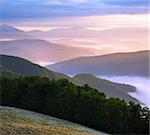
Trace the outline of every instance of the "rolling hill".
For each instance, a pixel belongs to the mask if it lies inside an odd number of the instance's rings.
[[[128,85],[121,84],[115,83],[105,80],[96,78],[94,75],[88,74],[84,74],[76,75],[76,76],[72,78],[64,74],[59,73],[55,72],[52,71],[40,66],[29,61],[21,58],[12,56],[0,55],[0,61],[1,59],[0,66],[0,72],[1,76],[21,76],[40,76],[47,77],[51,79],[67,79],[77,85],[82,85],[87,84],[93,88],[97,89],[98,91],[103,92],[107,95],[106,96],[114,97],[118,98],[123,99],[128,102],[129,101],[133,101],[137,103],[138,102],[139,104],[139,101],[132,97],[128,95],[128,92],[132,92],[136,91],[135,87]]]
[[[101,92],[105,93],[108,97],[113,97],[123,99],[128,102],[130,101],[139,102],[134,98],[132,97],[127,94],[129,92],[134,92],[137,90],[132,86],[124,84],[120,84],[116,83],[103,79],[98,78],[91,74],[79,74],[73,77],[73,79],[77,81],[75,82],[80,82],[82,84],[87,84],[91,87],[100,91]]]
[[[40,76],[47,77],[53,79],[69,79],[71,78],[66,75],[57,73],[49,70],[36,64],[34,64],[27,60],[17,57],[12,56],[0,55],[0,68],[1,76],[21,76],[19,75],[24,76]]]
[[[146,50],[144,51],[133,52],[127,53],[117,53],[105,55],[88,57],[83,57],[77,58],[62,62],[57,63],[52,65],[48,65],[47,68],[55,71],[71,75],[75,75],[79,73],[89,73],[94,74],[97,76],[103,75],[114,76],[146,76],[146,78],[149,74],[149,61],[150,51]]]
[[[0,105],[0,110],[1,122],[0,126],[1,132],[0,130],[1,135],[23,135],[28,134],[33,135],[37,134],[40,135],[107,135],[107,134],[82,126],[78,124],[73,123],[68,121],[56,118],[41,114],[30,111],[25,110],[11,107],[1,106]]]
[[[0,52],[1,54],[10,55],[21,57],[29,60],[35,63],[45,62],[52,63],[72,58],[79,57],[83,55],[88,56],[86,55],[91,54],[92,56],[93,52],[89,49],[82,48],[76,47],[70,47],[64,46],[59,44],[51,43],[45,40],[35,39],[20,39],[20,40],[2,41],[0,41]],[[67,55],[64,55],[65,54]]]

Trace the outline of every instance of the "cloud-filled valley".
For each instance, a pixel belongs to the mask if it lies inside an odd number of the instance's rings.
[[[129,85],[135,86],[137,91],[135,92],[131,92],[128,94],[134,97],[144,103],[145,105],[146,106],[150,108],[150,90],[149,86],[150,82],[150,78],[146,78],[138,76],[137,77],[135,76],[136,77],[124,76],[111,76],[107,75],[109,76],[101,76],[99,77],[104,78],[112,81],[118,83],[131,84]]]
[[[101,55],[110,53],[123,52],[130,52],[142,50],[147,50],[148,48],[147,42],[148,30],[144,27],[121,27],[102,30],[96,30],[85,28],[58,28],[47,31],[31,31],[27,32],[7,25],[1,25],[0,28],[1,35],[0,36],[1,41],[6,41],[4,42],[0,42],[0,44],[2,47],[1,53],[12,55],[20,56],[28,59],[36,63],[54,63],[74,58],[82,56],[90,56]],[[47,44],[46,46],[41,42],[38,43],[38,41],[42,41]],[[32,57],[33,52],[35,55]],[[36,41],[37,45],[34,45]],[[53,44],[52,47],[50,44]],[[26,48],[25,46],[26,43]],[[48,46],[49,43],[49,47]],[[35,52],[36,49],[36,53]]]
[[[6,135],[11,134],[37,134],[41,135],[46,134],[53,134],[72,135],[85,133],[85,135],[91,134],[95,135],[104,134],[102,135],[115,134],[137,134],[148,135],[149,130],[150,96],[150,90],[149,86],[150,82],[150,38],[149,34],[150,28],[150,19],[149,0],[0,0],[0,62],[1,100],[0,106],[16,107],[36,112],[43,114],[77,123],[93,129],[88,131],[77,132],[76,128],[76,124],[72,124],[71,131],[67,127],[67,123],[63,122],[60,130],[57,123],[54,129],[53,126],[57,120],[50,125],[42,123],[45,122],[36,118],[38,124],[34,123],[33,120],[26,121],[25,118],[20,118],[11,110],[8,115],[0,109],[0,113],[3,113],[2,122],[2,134]],[[24,114],[29,118],[28,114]]]

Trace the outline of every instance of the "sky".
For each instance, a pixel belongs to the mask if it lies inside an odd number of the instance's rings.
[[[54,20],[58,18],[62,18],[81,17],[108,15],[112,15],[119,14],[123,15],[130,14],[146,14],[148,11],[148,0],[12,0],[0,0],[1,10],[1,21],[4,22],[12,22],[19,21],[19,22],[32,20],[33,21],[50,20]]]
[[[3,23],[11,25],[18,26],[27,30],[37,29],[45,31],[51,28],[52,27],[83,27],[102,27],[100,28],[104,27],[104,22],[106,26],[108,23],[108,28],[114,27],[114,23],[122,25],[123,21],[125,22],[123,23],[128,23],[134,25],[141,23],[146,25],[146,19],[145,14],[148,14],[149,12],[148,8],[149,6],[148,0],[12,0],[0,0],[1,9],[0,22]]]
[[[13,26],[17,28],[25,31],[36,30],[40,30],[45,31],[62,28],[73,28],[69,31],[78,35],[83,34],[82,32],[83,28],[90,30],[100,31],[101,36],[104,31],[106,36],[93,39],[95,38],[84,37],[84,39],[73,39],[77,41],[76,42],[65,40],[67,41],[54,41],[54,39],[45,39],[51,42],[52,40],[56,43],[70,46],[75,46],[89,48],[94,50],[96,56],[97,55],[114,52],[133,51],[149,49],[148,43],[148,24],[150,24],[150,17],[149,8],[150,6],[148,2],[150,0],[0,0],[1,10],[0,15],[0,24],[7,24]],[[65,38],[69,35],[65,34]],[[75,30],[79,30],[79,32]],[[67,43],[72,42],[69,44]]]

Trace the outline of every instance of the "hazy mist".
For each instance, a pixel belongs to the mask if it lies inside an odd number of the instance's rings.
[[[150,82],[150,78],[142,77],[138,77],[137,75],[137,77],[121,76],[101,76],[100,78],[108,79],[109,80],[114,82],[121,83],[129,84],[136,87],[137,91],[132,93],[129,93],[129,96],[130,94],[133,98],[134,97],[142,102],[148,107],[150,108],[150,88],[149,86]]]

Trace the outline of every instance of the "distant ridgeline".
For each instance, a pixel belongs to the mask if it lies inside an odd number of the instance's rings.
[[[97,78],[93,75],[89,74],[81,74],[77,75],[72,78],[64,74],[59,73],[52,71],[40,66],[30,62],[30,61],[17,57],[12,56],[0,55],[0,72],[1,76],[5,77],[26,76],[38,76],[47,77],[50,79],[57,79],[55,80],[62,79],[67,79],[71,82],[77,85],[82,85],[87,84],[91,87],[98,90],[99,91],[105,93],[105,95],[109,97],[113,97],[125,100],[127,102],[132,101],[136,103],[140,103],[139,101],[129,95],[128,96],[128,92],[132,92],[136,91],[135,87],[128,85],[121,84],[115,83],[102,79]]]
[[[79,123],[104,132],[114,134],[148,134],[149,130],[149,111],[147,108],[143,108],[138,104],[134,104],[133,102],[127,103],[118,99],[112,98],[107,98],[104,94],[97,91],[97,90],[93,89],[87,85],[81,86],[77,86],[67,80],[51,80],[47,78],[39,77],[19,77],[15,78],[0,78],[1,84],[1,105],[17,107],[25,109],[30,110],[64,119]]]
[[[146,51],[131,52],[125,53],[117,53],[102,55],[98,56],[82,57],[77,58],[69,60],[63,62],[59,62],[55,64],[46,66],[48,69],[67,74],[71,75],[75,75],[79,73],[91,73],[96,75],[97,76],[102,76],[100,75],[107,76],[137,76],[148,77],[149,75],[149,61],[150,51],[148,50],[144,50]]]

